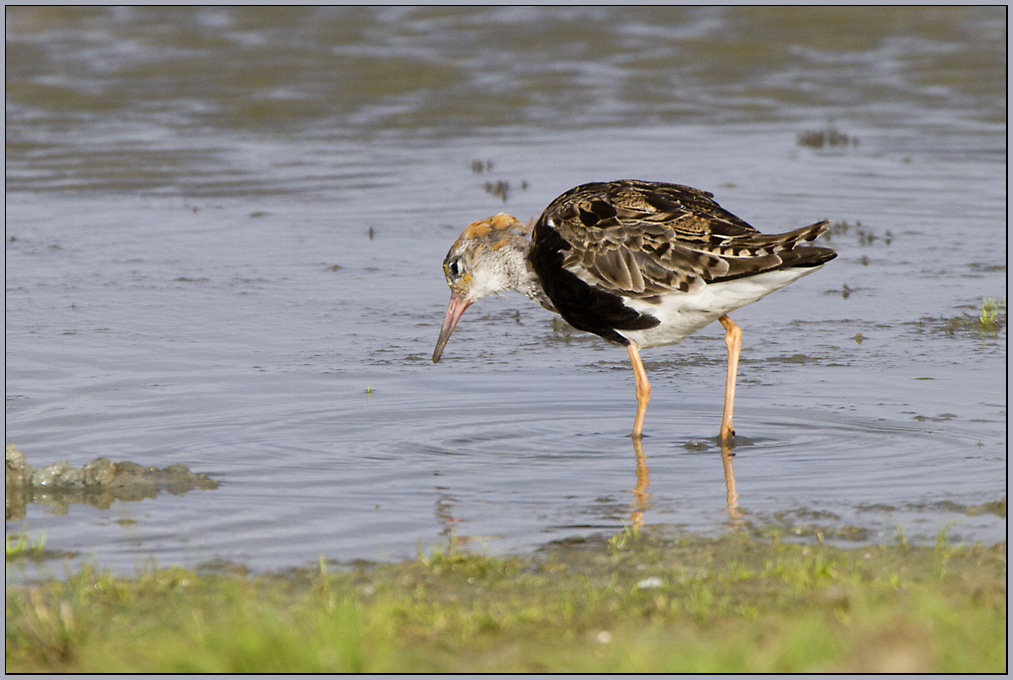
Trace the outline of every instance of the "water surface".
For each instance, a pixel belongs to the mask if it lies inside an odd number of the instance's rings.
[[[78,467],[99,455],[161,467],[179,462],[221,481],[218,489],[96,508],[74,504],[64,516],[35,504],[7,530],[46,531],[46,544],[130,573],[139,561],[191,565],[222,558],[260,569],[298,565],[316,559],[399,559],[455,534],[496,553],[532,549],[554,539],[616,529],[638,512],[643,521],[710,533],[769,523],[862,529],[847,535],[869,541],[934,540],[944,529],[957,540],[995,542],[1006,538],[1006,517],[973,508],[1006,498],[1006,330],[986,335],[951,320],[977,315],[982,298],[1007,295],[1005,17],[1002,8],[676,9],[545,8],[125,9],[16,8],[7,10],[6,434],[36,466],[63,459]],[[438,366],[429,361],[449,294],[439,266],[451,242],[468,222],[505,210],[526,221],[571,185],[625,177],[674,181],[713,191],[721,204],[763,231],[784,231],[824,219],[849,223],[830,239],[840,256],[820,271],[733,315],[744,331],[735,422],[741,441],[724,462],[715,441],[721,415],[725,353],[720,326],[707,327],[681,344],[643,353],[653,388],[640,467],[629,433],[635,409],[632,373],[623,349],[569,329],[518,295],[487,299],[469,309]],[[829,122],[858,143],[817,149],[798,144],[798,133],[824,129]],[[738,497],[730,509],[729,474]]]

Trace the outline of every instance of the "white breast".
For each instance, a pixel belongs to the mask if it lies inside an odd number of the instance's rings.
[[[686,337],[723,315],[749,304],[803,276],[818,270],[818,266],[774,271],[734,280],[711,284],[694,293],[674,292],[664,295],[659,305],[635,299],[624,299],[625,304],[639,312],[658,318],[661,324],[653,328],[640,331],[616,331],[642,348],[646,348],[679,343]]]

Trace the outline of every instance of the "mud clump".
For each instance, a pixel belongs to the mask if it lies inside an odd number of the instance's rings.
[[[65,515],[71,503],[80,503],[106,510],[115,500],[134,501],[155,497],[163,490],[174,495],[182,495],[194,489],[215,489],[219,483],[203,473],[192,473],[184,464],[175,464],[162,469],[152,466],[146,467],[130,462],[112,462],[104,457],[97,458],[80,468],[72,468],[67,461],[59,461],[39,469],[27,463],[23,453],[14,445],[6,444],[5,488],[6,492],[5,513],[7,521],[24,518],[26,503],[37,503],[53,507],[56,513]]]
[[[833,125],[828,123],[827,128],[820,130],[805,131],[797,135],[797,145],[817,149],[823,148],[824,146],[833,147],[839,147],[858,146],[859,140],[857,136],[847,134],[836,129]]]

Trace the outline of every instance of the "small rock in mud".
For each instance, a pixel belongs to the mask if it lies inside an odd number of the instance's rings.
[[[24,517],[26,504],[33,502],[53,506],[57,514],[65,514],[72,503],[82,503],[103,509],[110,507],[115,500],[138,500],[155,497],[162,489],[174,495],[181,495],[194,489],[216,489],[218,483],[202,473],[192,473],[184,464],[175,464],[162,469],[152,466],[146,467],[130,462],[114,463],[103,457],[97,458],[80,468],[72,468],[67,461],[60,461],[41,468],[36,468],[25,461],[24,454],[12,444],[7,444],[5,475],[6,498],[5,511],[7,521]]]

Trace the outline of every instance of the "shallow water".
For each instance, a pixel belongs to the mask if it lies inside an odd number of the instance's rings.
[[[1006,499],[1007,336],[947,324],[1007,292],[1005,14],[1001,9],[328,9],[17,9],[7,10],[6,436],[37,466],[64,459],[77,467],[100,455],[160,467],[181,462],[220,481],[218,489],[96,508],[75,505],[63,516],[36,504],[7,530],[45,531],[47,544],[126,572],[152,557],[161,565],[232,560],[258,569],[291,566],[317,559],[399,559],[455,534],[497,553],[531,549],[553,539],[619,528],[637,511],[645,522],[713,533],[752,523],[864,529],[868,541],[923,540],[1004,541],[1006,517],[960,509]],[[569,329],[519,296],[487,299],[469,309],[437,366],[429,361],[448,296],[439,263],[466,224],[504,209],[526,221],[573,184],[624,177],[675,181],[713,191],[721,204],[763,231],[785,231],[825,218],[853,225],[830,239],[840,256],[821,270],[732,316],[745,331],[734,422],[740,439],[727,468],[714,439],[721,416],[725,352],[719,325],[706,328],[680,345],[643,353],[653,388],[643,442],[647,479],[628,436],[635,410],[632,373],[623,350]],[[829,119],[859,144],[815,149],[797,144],[798,133],[825,128]],[[733,473],[737,501],[731,508],[726,473]],[[509,182],[505,200],[486,188]]]

